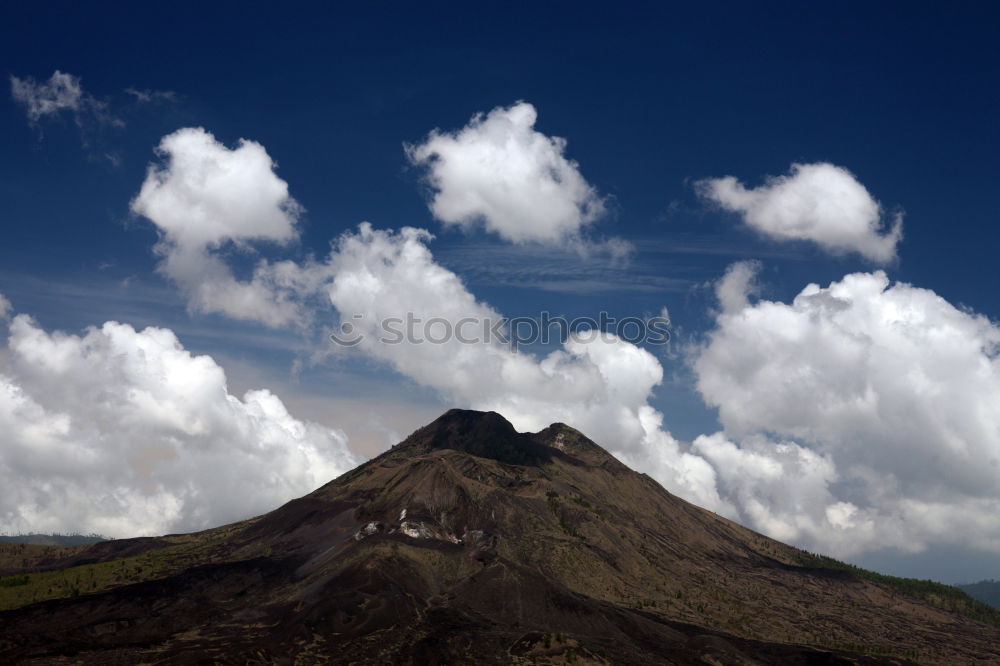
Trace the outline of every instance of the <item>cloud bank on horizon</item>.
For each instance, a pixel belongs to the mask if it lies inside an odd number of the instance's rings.
[[[344,433],[291,416],[279,398],[266,389],[250,390],[241,398],[229,394],[224,370],[209,356],[192,356],[170,330],[152,327],[139,331],[126,324],[107,322],[78,336],[42,330],[28,315],[18,314],[10,321],[8,338],[0,353],[0,427],[3,456],[0,460],[0,528],[5,531],[88,532],[111,536],[151,535],[207,528],[273,509],[279,504],[310,491],[361,462],[347,448]]]
[[[718,408],[724,432],[695,439],[693,450],[711,462],[718,475],[721,496],[733,498],[742,519],[778,538],[809,543],[846,554],[887,546],[918,552],[930,544],[964,542],[987,551],[1000,553],[1000,415],[994,407],[1000,398],[1000,328],[985,317],[954,306],[933,292],[903,283],[891,284],[884,272],[850,274],[824,288],[810,283],[789,303],[727,298],[705,343],[692,355],[698,389],[708,404]],[[753,268],[737,264],[720,283],[719,292],[747,292]]]
[[[279,250],[298,243],[300,207],[263,146],[247,139],[229,149],[202,128],[184,128],[164,137],[131,208],[159,230],[159,270],[184,293],[190,309],[292,330],[309,329],[328,310],[368,335],[351,352],[385,365],[459,406],[497,410],[523,430],[536,430],[556,420],[572,423],[634,468],[648,473],[674,493],[780,539],[843,556],[888,546],[917,551],[932,545],[965,541],[982,550],[1000,553],[1000,490],[996,472],[1000,451],[1000,421],[992,408],[1000,397],[999,328],[985,317],[954,306],[932,291],[890,281],[882,271],[851,273],[825,287],[809,284],[789,304],[757,298],[754,263],[736,263],[715,286],[719,310],[702,342],[686,350],[702,398],[719,412],[721,430],[684,443],[671,436],[663,414],[649,402],[665,371],[653,353],[611,335],[570,338],[549,354],[516,353],[496,342],[381,345],[372,326],[407,312],[451,323],[496,321],[502,314],[476,297],[457,275],[433,259],[431,231],[415,228],[377,229],[366,223],[337,239],[328,257],[298,261],[257,258],[249,278],[238,278],[232,255],[256,257],[262,247]],[[109,323],[80,337],[42,331],[22,314],[12,322],[3,377],[11,445],[42,480],[47,451],[66,445],[70,426],[85,433],[82,454],[106,465],[105,486],[123,488],[117,496],[85,500],[92,487],[77,487],[73,511],[92,511],[108,534],[134,526],[125,504],[160,498],[172,529],[193,529],[215,519],[182,471],[212,467],[223,450],[239,452],[249,465],[287,473],[291,482],[275,485],[268,502],[353,464],[341,433],[291,418],[277,397],[265,392],[229,396],[221,368],[207,357],[191,357],[169,331]],[[583,247],[605,204],[565,155],[565,141],[537,132],[535,107],[523,102],[476,116],[457,132],[432,131],[421,144],[405,147],[410,162],[426,170],[432,214],[445,226],[485,230],[511,243]],[[696,188],[704,198],[741,215],[746,225],[773,240],[808,240],[836,256],[852,252],[880,265],[895,261],[902,234],[900,219],[886,226],[882,207],[849,171],[832,163],[794,164],[790,173],[749,189],[732,177],[704,180]],[[46,391],[47,382],[83,389],[96,358],[110,358],[121,389],[98,404]],[[184,377],[205,370],[204,402],[149,389],[147,374],[177,367]],[[112,465],[126,445],[101,428],[153,433],[151,451]],[[59,509],[25,489],[7,515],[59,515]],[[44,346],[64,364],[46,374],[23,362],[34,346]],[[130,350],[149,347],[163,367],[149,371]],[[36,414],[48,430],[32,429],[26,414]],[[181,423],[205,424],[197,433],[182,430]],[[87,516],[65,514],[65,525]]]

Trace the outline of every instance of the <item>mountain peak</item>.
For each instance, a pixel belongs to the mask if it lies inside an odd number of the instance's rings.
[[[448,410],[425,427],[486,427],[516,433],[514,426],[504,417],[497,412],[457,408],[453,408]]]
[[[105,542],[92,547],[0,546],[0,663],[72,658],[84,664],[165,661],[188,664],[215,652],[231,662],[372,663],[570,663],[643,665],[653,663],[910,664],[1000,663],[1000,617],[957,591],[925,581],[907,581],[870,573],[781,544],[673,496],[649,477],[633,472],[575,428],[557,422],[537,433],[521,433],[494,411],[450,410],[387,452],[326,485],[263,516],[195,534]]]
[[[525,465],[537,465],[551,460],[552,451],[549,447],[536,441],[529,435],[518,432],[510,422],[498,413],[463,409],[450,409],[432,423],[417,430],[399,444],[396,448],[412,448],[425,451],[450,449],[485,458],[491,458],[508,464]]]

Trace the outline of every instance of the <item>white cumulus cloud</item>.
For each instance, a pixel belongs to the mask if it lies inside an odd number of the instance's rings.
[[[711,508],[729,510],[714,492],[713,471],[705,461],[690,454],[662,426],[663,416],[648,404],[654,387],[662,381],[663,369],[652,354],[610,335],[595,339],[574,336],[561,349],[541,358],[513,351],[498,339],[492,325],[503,322],[500,313],[475,298],[455,274],[436,263],[427,245],[432,236],[425,230],[407,227],[397,232],[376,230],[364,222],[357,232],[343,235],[325,262],[259,262],[250,281],[237,281],[219,248],[227,244],[246,246],[259,241],[283,243],[295,237],[296,204],[289,197],[286,183],[277,178],[264,147],[245,141],[237,149],[227,149],[202,129],[186,129],[165,137],[160,149],[166,164],[152,166],[132,209],[152,220],[164,234],[157,249],[165,256],[161,269],[184,289],[195,308],[282,326],[309,317],[308,300],[324,293],[340,318],[364,336],[357,349],[419,383],[432,388],[453,404],[500,411],[522,429],[539,429],[558,419],[582,428],[631,463],[648,470],[666,486]],[[409,316],[421,319],[417,340],[387,334],[382,323],[396,318],[395,331]],[[575,223],[550,238],[577,234],[582,219],[577,209]],[[541,137],[563,162],[560,143]],[[501,111],[522,114],[534,110],[527,106]],[[518,119],[530,129],[534,117]],[[253,293],[252,303],[235,296]],[[575,171],[560,178],[579,178]]]
[[[267,152],[259,143],[242,139],[237,148],[229,149],[202,128],[184,128],[164,137],[156,150],[167,163],[149,166],[146,179],[132,205],[135,210],[151,219],[169,240],[179,245],[195,247],[217,247],[226,241],[265,240],[285,243],[295,238],[295,223],[300,207],[289,195],[287,183],[274,174],[275,166]]]
[[[168,329],[154,328],[139,330],[112,321],[79,335],[45,331],[23,313],[12,320],[0,368],[0,531],[91,532],[120,537],[195,530],[259,514],[312,490],[361,462],[347,450],[344,433],[292,417],[279,398],[265,389],[248,391],[241,399],[228,393],[225,373],[211,357],[191,355]]]
[[[427,181],[435,192],[429,206],[435,217],[445,224],[471,229],[481,224],[504,239],[516,243],[579,244],[581,232],[605,212],[604,202],[597,192],[583,177],[576,162],[565,157],[566,139],[547,136],[534,129],[538,113],[530,103],[519,102],[509,107],[498,107],[486,114],[476,114],[464,128],[454,132],[432,131],[423,143],[406,147],[411,162],[427,168]]]
[[[363,223],[357,233],[344,234],[325,261],[258,263],[250,281],[237,281],[220,247],[229,244],[243,247],[259,241],[282,243],[294,238],[297,206],[288,194],[287,184],[274,174],[272,162],[260,145],[244,141],[237,149],[227,149],[202,129],[185,129],[165,137],[160,149],[166,163],[152,166],[132,209],[152,220],[163,233],[157,250],[165,257],[160,269],[182,286],[194,308],[283,327],[309,318],[311,301],[318,293],[327,296],[340,320],[365,335],[357,349],[421,384],[433,388],[453,404],[500,411],[522,429],[539,429],[558,419],[582,428],[633,463],[647,469],[670,488],[717,510],[726,508],[714,492],[713,470],[701,459],[688,453],[662,426],[662,415],[648,404],[653,389],[662,379],[663,369],[652,354],[612,336],[590,340],[577,336],[567,341],[563,348],[542,358],[513,351],[498,339],[492,325],[502,323],[502,315],[470,294],[457,276],[435,262],[426,244],[432,237],[427,231],[408,227],[397,232],[376,230]],[[396,331],[408,316],[419,318],[418,339],[394,338],[381,325],[396,317]],[[472,344],[458,339],[474,337]]]
[[[330,261],[333,279],[327,291],[342,320],[353,323],[355,335],[363,336],[356,347],[423,385],[434,388],[452,404],[502,413],[521,430],[538,430],[555,421],[564,421],[582,430],[630,464],[649,472],[669,489],[712,509],[730,511],[715,493],[714,471],[704,460],[689,453],[663,427],[663,416],[649,404],[653,389],[662,381],[663,368],[651,353],[612,335],[581,334],[570,337],[562,348],[541,357],[513,351],[495,338],[485,340],[492,324],[502,321],[500,313],[475,298],[455,274],[436,263],[426,243],[431,237],[425,230],[405,228],[398,232],[375,230],[363,223],[357,233],[343,235]],[[413,336],[399,336],[381,327],[391,317],[403,322],[408,313],[421,321],[413,327]],[[425,338],[443,339],[448,329],[453,335],[438,344]],[[404,325],[392,325],[393,330],[406,330]]]
[[[455,274],[436,263],[427,245],[432,236],[425,230],[406,227],[398,232],[376,230],[364,222],[356,233],[344,234],[325,261],[259,263],[251,281],[237,282],[218,247],[230,243],[244,246],[256,241],[283,242],[295,236],[295,206],[287,195],[287,185],[273,174],[273,165],[262,147],[245,141],[238,149],[228,149],[203,130],[184,129],[165,138],[160,149],[167,164],[152,167],[132,209],[152,220],[164,234],[158,247],[165,258],[161,269],[185,289],[196,308],[283,326],[305,317],[306,303],[319,292],[327,296],[340,320],[364,336],[356,349],[437,392],[452,404],[501,412],[522,429],[539,429],[558,419],[573,424],[604,443],[629,462],[646,469],[669,488],[714,509],[729,510],[715,493],[713,471],[705,461],[691,454],[662,427],[663,416],[648,404],[653,390],[662,380],[662,367],[651,353],[609,335],[594,340],[575,335],[561,349],[541,358],[513,351],[498,339],[492,325],[502,323],[502,315],[474,297]],[[205,297],[205,289],[252,291],[259,300],[252,308],[230,295],[217,301]],[[397,332],[409,316],[419,318],[416,339],[397,336],[382,326],[395,317]]]
[[[890,226],[884,223],[882,207],[848,170],[828,163],[793,164],[788,175],[770,177],[764,185],[749,189],[732,176],[702,180],[696,185],[700,194],[727,210],[739,213],[747,225],[763,235],[778,240],[803,240],[813,242],[834,255],[856,252],[874,262],[884,264],[896,259],[896,246],[902,237],[902,219],[898,215]]]
[[[914,551],[963,538],[980,547],[1000,552],[1000,389],[1000,327],[981,315],[957,308],[933,292],[903,283],[891,284],[883,272],[851,274],[825,288],[810,284],[790,303],[735,298],[739,284],[748,285],[744,269],[736,269],[719,286],[727,295],[713,331],[693,362],[698,388],[708,404],[717,407],[726,434],[696,440],[694,450],[712,462],[721,480],[723,495],[734,494],[744,516],[761,529],[784,524],[777,530],[844,553],[890,545]],[[968,512],[975,505],[985,517],[962,536],[960,526],[970,527]]]
[[[202,128],[184,128],[164,137],[156,150],[163,162],[150,165],[142,188],[131,204],[132,211],[151,220],[162,234],[156,250],[163,258],[159,270],[182,288],[193,311],[218,312],[237,318],[259,321],[273,327],[303,322],[306,316],[297,302],[293,283],[299,272],[260,260],[249,279],[239,280],[221,254],[225,248],[251,253],[253,241],[286,244],[298,238],[296,225],[303,208],[290,196],[287,183],[276,175],[274,162],[260,143],[242,139],[236,148],[229,149]]]
[[[728,439],[724,433],[698,436],[693,443],[693,451],[709,462],[716,473],[719,493],[738,508],[737,516],[746,524],[776,539],[815,548],[824,552],[848,555],[874,546],[887,545],[908,545],[884,533],[877,539],[872,509],[862,512],[855,505],[837,498],[830,487],[841,479],[831,455],[820,453],[791,441],[774,441],[763,435],[748,436],[737,443]],[[880,517],[880,528],[888,527],[885,515]]]
[[[458,276],[436,262],[428,246],[432,236],[423,229],[377,230],[367,223],[341,237],[324,262],[259,262],[250,281],[236,280],[223,248],[294,240],[297,208],[263,148],[248,142],[230,150],[202,130],[182,130],[184,141],[164,141],[166,164],[153,168],[133,207],[162,229],[163,271],[177,281],[198,308],[285,326],[300,320],[321,292],[360,341],[353,349],[436,391],[453,405],[499,411],[523,430],[535,430],[557,420],[577,426],[632,467],[646,472],[680,496],[800,545],[845,555],[887,546],[912,550],[964,540],[975,547],[1000,551],[1000,423],[1000,371],[997,366],[1000,329],[984,317],[955,307],[929,290],[889,282],[884,273],[855,273],[824,288],[810,284],[790,304],[755,299],[755,263],[736,264],[716,288],[720,304],[714,330],[692,355],[698,389],[708,404],[718,408],[724,431],[699,437],[689,447],[671,436],[651,399],[664,371],[652,353],[612,336],[571,336],[561,348],[544,355],[511,351],[501,340],[484,338],[502,315],[470,293]],[[748,210],[769,208],[755,199],[778,191],[786,223],[804,210],[806,236],[842,251],[852,249],[882,261],[893,256],[899,228],[880,236],[873,231],[880,215],[878,204],[847,174],[833,166],[832,182],[849,179],[841,212],[826,209],[833,186],[798,187],[816,174],[804,165],[786,179],[752,191],[730,184]],[[532,129],[533,117],[509,119],[514,108],[497,110],[454,135],[435,134],[413,154],[433,172],[445,153],[427,147],[457,145],[467,130],[473,145],[493,118]],[[867,232],[839,237],[828,227],[845,217],[866,221]],[[564,241],[581,227],[571,225],[546,237],[506,235],[509,240]],[[233,293],[213,301],[198,283]],[[260,298],[251,306],[232,296],[242,291]],[[408,315],[419,319],[409,339],[404,332]],[[243,191],[254,203],[233,202]],[[866,243],[874,233],[881,251]]]

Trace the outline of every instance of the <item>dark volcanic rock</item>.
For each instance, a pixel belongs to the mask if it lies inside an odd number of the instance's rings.
[[[17,573],[17,562],[25,563],[29,581],[1,588],[0,663],[551,664],[833,664],[1000,663],[1000,630],[847,572],[801,566],[803,554],[672,496],[648,477],[631,471],[575,429],[557,423],[537,434],[520,434],[499,414],[452,410],[369,463],[261,517],[197,534],[114,542],[68,551],[13,552],[0,566]]]
[[[488,458],[512,465],[538,465],[551,461],[552,452],[549,447],[537,442],[529,435],[518,433],[510,422],[496,412],[479,412],[470,410],[452,409],[430,424],[416,431],[397,446],[404,449],[427,452],[447,449],[464,452],[479,457]]]

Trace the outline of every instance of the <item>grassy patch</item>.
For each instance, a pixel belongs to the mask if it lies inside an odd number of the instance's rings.
[[[245,559],[261,553],[242,553],[235,557],[227,546],[233,534],[245,525],[236,524],[194,534],[162,537],[169,545],[136,556],[60,569],[25,573],[0,579],[0,610],[7,610],[46,600],[71,597],[104,591],[125,585],[168,577],[194,566],[215,562]],[[16,583],[5,583],[9,579]]]
[[[11,587],[15,587],[29,584],[29,579],[27,575],[22,575],[20,576],[12,576],[0,578],[0,588]]]
[[[23,544],[0,542],[0,571],[11,573],[15,570],[27,570],[37,567],[47,561],[51,561],[70,557],[86,548],[86,546],[55,546],[32,544]]]

